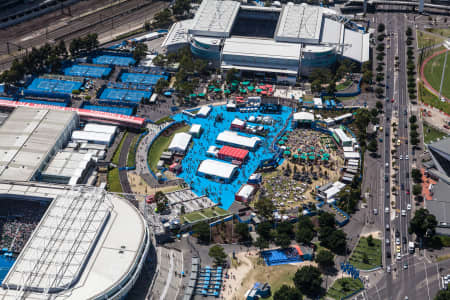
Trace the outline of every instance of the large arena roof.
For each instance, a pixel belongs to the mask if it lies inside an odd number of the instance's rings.
[[[321,7],[304,4],[298,5],[288,4],[283,7],[276,31],[274,40],[286,42],[308,43],[312,43],[316,44],[319,43],[323,12]]]
[[[231,29],[240,7],[240,3],[236,1],[227,1],[203,0],[193,20],[192,26],[189,30],[189,33],[193,34],[217,37],[226,37],[230,36]]]
[[[18,107],[9,117],[0,128],[0,180],[30,180],[52,152],[55,148],[55,144],[59,142],[65,134],[75,126],[77,118],[75,112],[43,109],[34,109],[22,107]]]
[[[56,196],[3,282],[0,292],[0,299],[72,299],[121,298],[126,287],[133,283],[139,272],[148,250],[148,234],[144,219],[136,209],[124,199],[97,188],[76,187]]]

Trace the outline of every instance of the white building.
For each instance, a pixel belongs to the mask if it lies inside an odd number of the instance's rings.
[[[216,140],[217,143],[222,144],[244,148],[250,150],[255,150],[261,141],[261,139],[257,137],[248,137],[240,135],[236,132],[230,131],[226,131],[219,133],[219,134]]]
[[[359,152],[344,152],[344,159],[349,160],[360,160],[360,156]]]
[[[208,178],[226,183],[230,181],[237,172],[238,170],[237,166],[227,163],[210,159],[206,159],[200,163],[197,173],[202,176]]]
[[[187,133],[182,132],[180,133],[175,134],[168,148],[171,151],[176,153],[180,153],[184,154],[188,148],[191,141],[192,137],[191,135]]]
[[[190,127],[189,134],[190,134],[195,137],[199,137],[201,133],[202,129],[201,125],[199,124],[192,124],[191,129]]]
[[[115,135],[117,132],[119,127],[110,125],[105,125],[94,123],[87,123],[84,128],[83,131],[89,132],[93,132],[106,133]]]
[[[11,114],[0,128],[0,180],[24,181],[33,180],[45,166],[52,156],[66,143],[70,136],[71,131],[78,126],[79,119],[76,112],[18,107]]]
[[[74,185],[77,184],[84,183],[89,175],[89,173],[94,164],[92,159],[94,154],[90,153],[84,153],[86,154],[70,151],[59,151],[53,158],[41,174],[40,180],[52,183],[58,183]]]
[[[206,118],[209,114],[211,111],[211,107],[209,106],[202,106],[199,110],[196,115],[198,117]]]
[[[81,143],[84,142],[106,145],[111,145],[115,135],[111,133],[93,132],[78,130],[76,130],[72,132],[72,136],[71,137],[72,141]]]
[[[251,72],[257,74],[268,73],[275,76],[278,82],[295,83],[297,76],[301,74],[306,75],[314,68],[330,67],[340,57],[345,57],[361,63],[369,60],[369,34],[362,31],[353,23],[348,22],[339,16],[336,11],[328,8],[304,4],[294,4],[290,2],[279,7],[267,7],[248,5],[235,1],[203,0],[196,13],[194,19],[181,21],[172,25],[163,46],[168,51],[174,51],[182,45],[188,45],[195,56],[210,60],[220,66],[223,71],[235,68],[243,72]]]
[[[340,145],[344,147],[345,146],[349,147],[353,146],[353,142],[351,138],[345,133],[343,129],[339,128],[336,128],[331,130],[332,132],[332,134],[335,139]]]
[[[2,194],[7,194],[11,197],[21,197],[21,199],[34,199],[36,191],[45,190],[49,192],[40,194],[51,202],[49,208],[3,281],[0,291],[0,299],[41,299],[48,298],[50,292],[52,299],[78,300],[83,299],[123,299],[133,287],[141,271],[147,256],[151,241],[146,221],[137,209],[124,198],[108,193],[101,189],[80,187],[69,189],[60,185],[54,186],[39,183],[39,186],[14,185],[8,184],[2,185]]]

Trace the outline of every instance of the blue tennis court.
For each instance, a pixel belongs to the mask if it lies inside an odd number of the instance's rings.
[[[1,284],[8,273],[9,271],[12,267],[16,259],[12,256],[6,256],[5,252],[4,254],[0,255],[0,284]]]
[[[131,116],[133,113],[133,108],[125,107],[117,107],[107,106],[89,105],[83,105],[83,109],[106,112],[119,114]]]
[[[263,257],[265,261],[268,266],[279,265],[293,263],[301,262],[303,261],[300,255],[296,249],[294,248],[288,248],[286,249],[279,249],[269,250],[261,252],[261,256]]]
[[[55,79],[41,78],[36,78],[27,88],[28,90],[33,91],[40,92],[61,93],[70,94],[74,90],[78,90],[83,85],[82,82],[68,81]]]
[[[160,78],[168,79],[168,77],[164,75],[149,74],[135,73],[123,73],[121,76],[121,81],[124,82],[135,83],[148,84],[155,85]]]
[[[20,102],[29,103],[39,104],[50,105],[62,107],[67,107],[67,105],[65,102],[47,101],[38,100],[30,99],[22,99],[18,101]]]
[[[239,190],[242,184],[246,183],[251,174],[255,172],[261,161],[273,158],[274,154],[268,149],[275,137],[283,128],[291,112],[291,108],[283,107],[281,114],[265,114],[260,112],[254,113],[234,112],[226,111],[225,106],[215,106],[207,118],[192,118],[189,116],[181,113],[172,117],[176,121],[184,121],[189,124],[200,124],[204,130],[201,139],[197,139],[193,142],[193,146],[187,153],[182,162],[183,170],[179,175],[193,190],[198,195],[208,195],[210,199],[216,203],[221,202],[224,209],[228,209],[234,201],[235,197],[235,193]],[[266,137],[260,137],[262,141],[262,145],[254,152],[250,152],[248,161],[239,169],[237,177],[231,182],[227,184],[223,184],[197,175],[197,170],[200,163],[207,158],[206,154],[209,146],[214,145],[221,148],[216,142],[217,135],[221,132],[229,129],[231,122],[236,118],[245,120],[250,116],[259,116],[269,116],[274,120],[274,124],[270,126],[271,129]],[[219,114],[223,117],[223,122],[214,122]]]
[[[112,65],[123,66],[127,66],[135,64],[137,62],[131,57],[124,56],[106,55],[101,55],[94,58],[93,59],[93,63],[96,64]]]
[[[148,91],[144,91],[130,90],[120,89],[106,88],[104,90],[100,96],[100,99],[116,100],[121,101],[130,101],[140,103],[143,97],[144,98],[150,98],[152,94],[152,92]]]
[[[64,69],[64,74],[68,76],[78,76],[85,77],[100,78],[105,77],[109,75],[112,69],[108,67],[89,66],[85,65],[74,65],[72,66]]]

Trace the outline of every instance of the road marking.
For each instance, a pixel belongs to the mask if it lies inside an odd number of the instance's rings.
[[[379,291],[377,287],[377,284],[375,284],[375,286],[377,293],[379,299],[381,300],[381,295],[380,297]]]
[[[429,285],[427,273],[427,267],[425,263],[426,262],[423,262],[425,267],[426,282],[427,286],[428,299],[430,300],[431,299],[430,296]]]

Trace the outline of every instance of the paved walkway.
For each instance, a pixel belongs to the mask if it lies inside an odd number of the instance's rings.
[[[165,127],[171,123],[168,122],[160,125],[152,124],[147,124],[148,134],[144,136],[140,142],[137,149],[136,154],[136,173],[140,175],[149,186],[156,186],[159,184],[156,180],[151,174],[148,168],[147,163],[147,154],[148,148],[151,142],[156,135]]]

